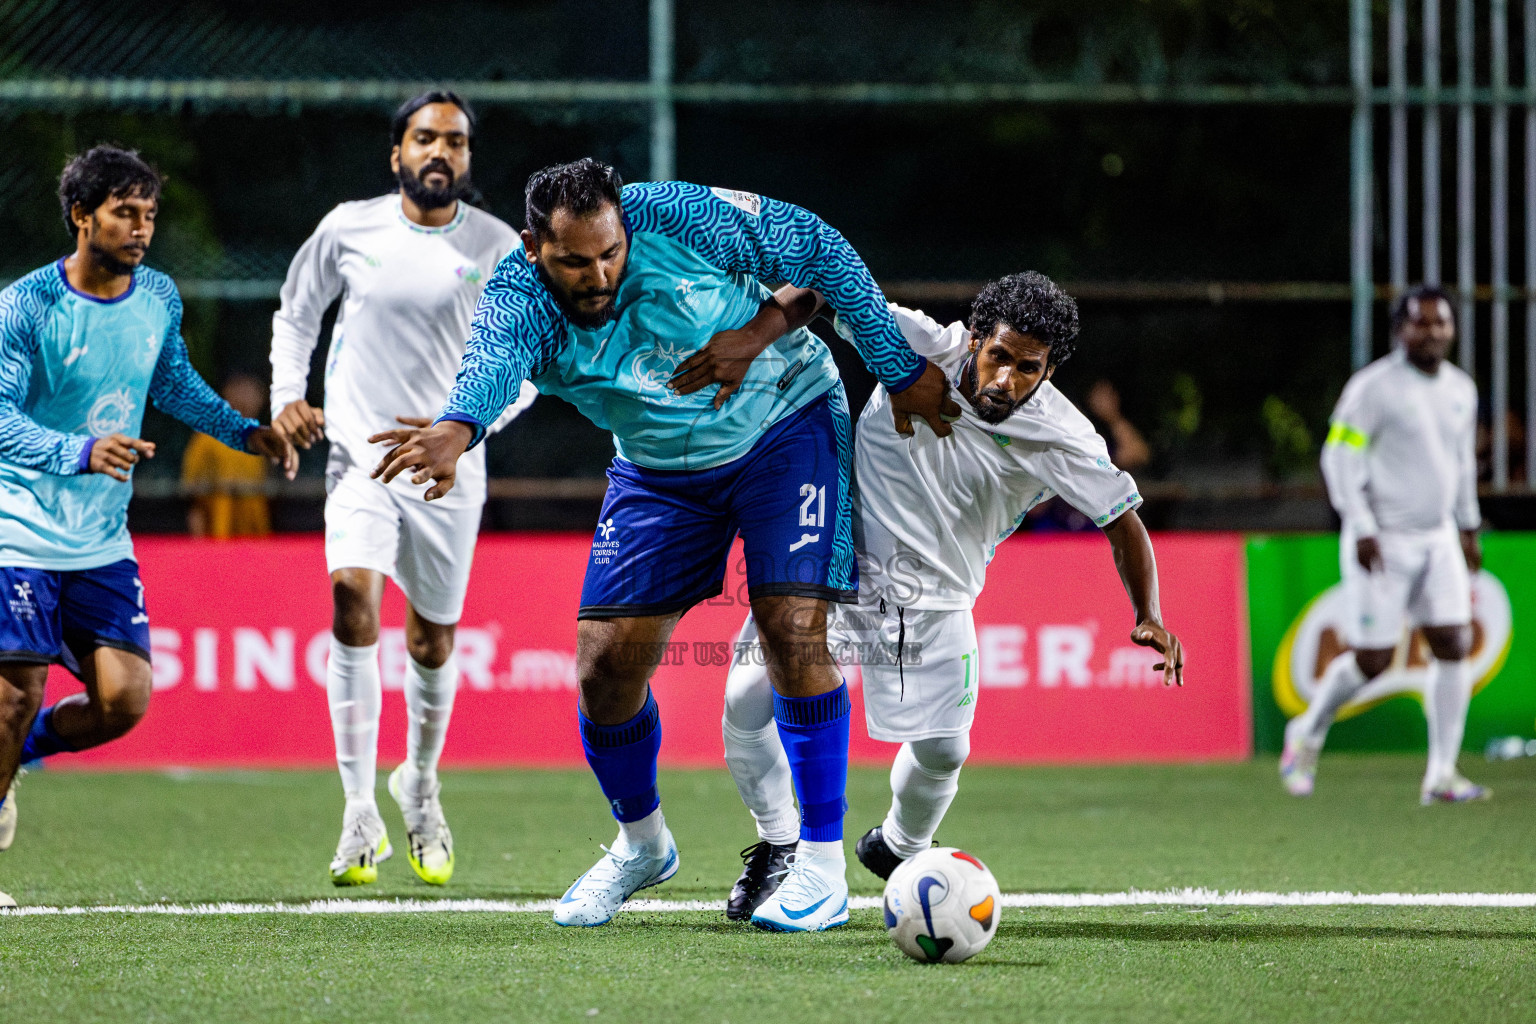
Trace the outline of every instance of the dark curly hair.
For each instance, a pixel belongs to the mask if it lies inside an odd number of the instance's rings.
[[[72,217],[72,209],[77,204],[92,213],[110,198],[136,197],[158,200],[162,186],[162,178],[156,169],[141,158],[137,151],[110,144],[101,144],[69,159],[62,172],[58,191],[64,225],[71,239],[76,239],[78,231]]]
[[[1079,329],[1078,311],[1075,301],[1046,276],[1032,270],[1006,276],[987,284],[973,302],[969,327],[978,338],[989,338],[1001,323],[1022,334],[1026,334],[1049,346],[1047,366],[1054,366],[1068,359],[1074,351]]]
[[[1452,324],[1455,328],[1456,304],[1451,292],[1439,285],[1419,284],[1403,292],[1395,299],[1390,308],[1389,317],[1390,334],[1395,337],[1407,320],[1410,299],[1416,301],[1422,306],[1427,301],[1444,300],[1451,312]]]
[[[620,174],[612,167],[590,157],[569,163],[547,167],[529,177],[525,192],[525,209],[526,227],[537,238],[547,237],[553,213],[563,209],[576,216],[587,216],[609,203],[622,212],[621,191],[623,184]]]

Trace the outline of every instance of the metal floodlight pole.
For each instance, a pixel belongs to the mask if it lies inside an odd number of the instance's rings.
[[[1526,288],[1525,311],[1525,392],[1526,480],[1528,489],[1536,483],[1536,419],[1536,105],[1528,100],[1525,109],[1525,274]],[[1532,87],[1536,85],[1536,0],[1525,0],[1523,13],[1525,82],[1528,98]]]
[[[676,131],[673,93],[674,47],[673,27],[674,21],[673,0],[650,0],[650,83],[652,87],[650,134],[650,179],[657,181],[670,180],[675,177]]]
[[[1440,282],[1440,221],[1441,217],[1440,172],[1440,116],[1438,98],[1441,82],[1440,53],[1440,0],[1423,0],[1423,85],[1427,95],[1423,112],[1422,162],[1422,183],[1423,281],[1437,286]]]
[[[1508,85],[1508,21],[1507,0],[1490,0],[1491,82],[1495,97],[1490,116],[1490,281],[1492,296],[1490,323],[1491,424],[1492,444],[1492,482],[1497,489],[1508,487],[1508,449],[1509,369],[1508,332],[1509,327],[1508,264],[1508,136],[1509,114],[1506,94]]]
[[[1407,84],[1407,0],[1390,0],[1388,26],[1390,110],[1390,138],[1388,183],[1389,197],[1389,274],[1393,297],[1406,291],[1408,276],[1408,118],[1406,102]]]
[[[1352,363],[1357,370],[1370,360],[1373,304],[1372,238],[1372,117],[1371,94],[1371,0],[1351,0],[1351,75],[1355,98],[1351,143],[1351,210],[1352,236],[1351,259],[1352,309]]]
[[[1457,0],[1458,97],[1457,170],[1457,272],[1459,303],[1457,319],[1460,338],[1459,363],[1467,373],[1476,376],[1475,294],[1475,153],[1475,117],[1472,94],[1475,83],[1474,53],[1475,31],[1473,0]]]

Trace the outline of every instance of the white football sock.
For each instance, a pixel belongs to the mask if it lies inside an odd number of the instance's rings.
[[[363,647],[352,647],[343,644],[332,638],[327,673],[327,692],[335,741],[337,761],[349,809],[375,806],[377,739],[382,698],[377,643]]]
[[[427,668],[410,658],[406,675],[404,691],[408,717],[406,781],[413,786],[429,785],[435,778],[454,702],[459,674],[455,657],[451,653],[448,660],[436,669]]]
[[[844,847],[841,840],[829,841],[811,841],[802,839],[797,843],[796,856],[827,862],[845,863]]]
[[[1345,651],[1334,658],[1326,668],[1313,699],[1304,712],[1295,719],[1294,727],[1307,745],[1314,750],[1322,749],[1328,731],[1338,711],[1368,681],[1359,668],[1354,652]]]
[[[904,743],[899,750],[891,770],[892,806],[882,825],[882,838],[894,854],[905,859],[929,848],[940,823],[957,792],[960,769],[969,752],[968,736],[963,734],[955,737],[940,737]]]
[[[760,838],[776,845],[794,845],[800,838],[800,821],[794,798],[793,782],[789,764],[773,714],[772,688],[765,667],[748,662],[733,665],[728,676],[722,730],[726,762],[742,800],[754,818]]]
[[[621,840],[631,849],[653,848],[657,843],[665,827],[664,816],[662,810],[659,806],[648,815],[635,821],[619,823]]]
[[[1472,689],[1470,673],[1466,660],[1442,661],[1436,659],[1432,665],[1424,706],[1428,729],[1428,763],[1424,781],[1427,787],[1445,784],[1456,771]]]

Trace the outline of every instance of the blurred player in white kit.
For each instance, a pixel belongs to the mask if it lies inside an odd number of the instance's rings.
[[[1075,347],[1079,320],[1074,300],[1040,273],[1026,272],[991,282],[977,295],[969,323],[940,324],[919,311],[890,307],[911,349],[940,367],[965,401],[947,442],[914,421],[904,432],[893,423],[885,390],[877,387],[860,417],[855,445],[856,545],[860,566],[859,605],[836,608],[827,632],[834,654],[851,644],[862,664],[867,724],[872,739],[902,744],[891,770],[892,804],[884,821],[864,834],[854,850],[863,866],[886,879],[901,862],[928,847],[956,792],[978,698],[977,642],[972,611],[997,544],[1014,532],[1031,508],[1057,494],[1103,529],[1135,616],[1132,642],[1156,650],[1166,683],[1182,682],[1183,646],[1162,623],[1155,558],[1150,539],[1135,510],[1142,503],[1134,480],[1110,461],[1106,444],[1088,420],[1049,380]],[[727,683],[723,734],[727,764],[757,825],[760,842],[743,851],[744,871],[727,900],[727,917],[742,920],[776,888],[799,831],[784,751],[773,728],[772,693],[762,658],[756,656],[757,628],[750,617],[742,630]]]
[[[1392,352],[1351,376],[1333,412],[1321,463],[1330,499],[1342,520],[1340,563],[1348,610],[1346,641],[1352,646],[1328,665],[1309,708],[1288,724],[1279,774],[1291,795],[1308,796],[1313,789],[1318,757],[1335,714],[1358,690],[1389,667],[1407,624],[1419,627],[1434,657],[1424,704],[1428,728],[1428,762],[1421,788],[1422,804],[1487,799],[1492,792],[1463,778],[1456,769],[1472,688],[1467,660],[1472,646],[1470,575],[1481,565],[1475,453],[1477,394],[1475,382],[1458,367],[1444,362],[1457,332],[1449,296],[1438,287],[1418,286],[1398,298],[1391,311]]]
[[[386,576],[395,580],[407,597],[407,759],[389,776],[389,788],[405,819],[412,868],[427,883],[446,884],[455,868],[452,837],[441,808],[437,768],[456,691],[455,628],[461,614],[486,490],[483,448],[460,459],[458,485],[447,498],[427,505],[422,487],[402,476],[387,485],[368,476],[378,457],[371,438],[402,423],[421,426],[441,407],[460,365],[476,304],[496,264],[519,244],[516,229],[469,204],[474,117],[467,105],[451,92],[428,92],[404,103],[393,118],[391,162],[400,192],[340,205],[325,217],[292,261],[273,322],[272,350],[274,427],[304,449],[324,436],[331,442],[326,470],[326,556],[333,594],[333,634],[327,671],[327,691],[346,803],[342,833],[329,873],[337,886],[375,882],[378,863],[393,853],[375,799],[381,684],[378,662],[379,610]],[[324,411],[305,402],[310,363],[326,308],[342,296],[326,363]],[[527,384],[493,430],[505,425],[537,395]]]

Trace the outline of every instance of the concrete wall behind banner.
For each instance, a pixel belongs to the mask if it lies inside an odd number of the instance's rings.
[[[1323,666],[1344,648],[1338,540],[1337,535],[1257,536],[1247,542],[1248,580],[1253,659],[1255,749],[1278,754],[1286,722],[1307,705]],[[1474,648],[1471,661],[1475,689],[1465,733],[1465,749],[1480,750],[1491,737],[1511,735],[1531,737],[1536,729],[1536,649],[1524,630],[1536,614],[1536,533],[1490,533],[1483,536],[1484,570],[1473,579]],[[1390,668],[1346,706],[1327,737],[1330,750],[1423,750],[1427,744],[1421,694],[1429,672],[1428,652],[1419,636],[1405,632]]]
[[[1165,689],[1147,651],[1130,646],[1131,613],[1102,536],[1014,538],[1000,546],[977,614],[980,666],[972,695],[979,702],[973,756],[980,761],[1163,761],[1245,757],[1251,744],[1241,537],[1168,535],[1156,537],[1165,616],[1190,649],[1193,667],[1183,688]],[[335,763],[324,685],[331,600],[319,536],[223,543],[179,538],[145,538],[136,542],[153,634],[155,692],[146,719],[127,737],[93,751],[53,758],[49,767],[323,766]],[[482,536],[458,639],[461,685],[445,754],[445,765],[583,765],[575,719],[575,615],[590,545],[586,535],[527,534]],[[721,765],[719,723],[726,665],[747,605],[739,547],[723,595],[687,613],[652,684],[663,712],[663,762],[673,765]],[[380,746],[385,767],[404,756],[405,715],[401,690],[406,664],[403,598],[392,585],[386,592],[379,660],[385,691]],[[853,755],[865,762],[888,762],[895,747],[867,738],[856,665],[846,670],[854,700]],[[50,678],[48,701],[80,688],[74,679],[56,668]]]

